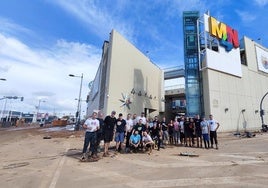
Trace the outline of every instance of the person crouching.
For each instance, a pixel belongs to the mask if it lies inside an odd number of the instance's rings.
[[[134,131],[134,132],[130,137],[130,152],[135,152],[135,154],[138,150],[138,148],[141,142],[141,137],[138,133],[138,131]]]
[[[148,151],[149,156],[152,152],[152,148],[154,147],[154,142],[149,134],[145,131],[144,133],[143,131],[143,135],[142,140],[144,149],[148,150]]]

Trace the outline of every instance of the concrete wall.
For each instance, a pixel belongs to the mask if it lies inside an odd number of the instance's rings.
[[[164,98],[164,88],[163,86],[164,82],[163,71],[153,63],[133,45],[124,38],[117,32],[113,30],[110,35],[107,65],[106,79],[99,82],[105,82],[105,97],[104,108],[99,110],[103,111],[104,115],[110,114],[112,110],[123,113],[125,118],[127,113],[134,113],[139,114],[146,109],[147,116],[151,116],[158,115],[159,113],[164,111],[164,102],[160,99]],[[124,100],[124,97],[129,97],[131,104],[129,104],[130,109],[125,106],[121,106],[124,104],[119,100]],[[92,102],[92,106],[96,107],[100,96],[97,96]],[[134,94],[131,93],[132,89],[136,90]],[[137,95],[141,91],[141,96]],[[89,109],[93,109],[89,104]]]
[[[268,90],[268,74],[258,71],[255,49],[255,43],[251,40],[244,37],[247,65],[242,65],[242,78],[234,76],[208,69],[205,69],[202,73],[203,78],[204,100],[205,113],[208,118],[208,114],[213,114],[215,119],[216,119],[221,123],[220,131],[243,131],[245,127],[249,130],[252,129],[261,129],[260,108],[260,103],[261,99]],[[268,112],[268,105],[264,106],[265,111]],[[265,122],[268,123],[268,115],[265,116]],[[268,99],[266,99],[266,103],[268,103]],[[245,112],[241,112],[244,108]]]
[[[111,34],[110,45],[110,49],[111,55],[109,60],[110,66],[110,73],[108,78],[109,80],[107,95],[108,95],[107,102],[106,112],[110,114],[110,111],[115,110],[119,112],[128,113],[135,113],[140,114],[145,108],[150,109],[154,109],[157,114],[162,111],[165,111],[160,98],[164,97],[163,82],[163,71],[158,67],[154,64],[143,54],[134,46],[125,39],[118,33],[114,29]],[[124,106],[120,107],[123,103],[118,99],[124,99],[122,98],[127,95],[129,97],[132,103],[129,105],[130,109]],[[131,94],[133,87],[135,91],[135,94]],[[137,95],[141,91],[141,96]],[[147,96],[144,94],[147,93]],[[152,97],[150,100],[150,96]]]

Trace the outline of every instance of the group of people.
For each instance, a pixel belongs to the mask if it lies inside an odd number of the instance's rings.
[[[217,150],[218,148],[217,131],[220,125],[217,121],[213,119],[213,115],[209,115],[209,119],[207,121],[204,116],[203,118],[202,116],[202,120],[199,115],[194,116],[196,117],[180,117],[177,122],[176,119],[174,124],[178,124],[179,128],[179,137],[181,144],[182,144],[186,147],[190,147],[195,146],[195,142],[197,144],[196,147],[204,148],[203,147],[203,142],[206,149],[213,148],[214,148],[214,142]]]
[[[125,152],[129,153],[148,150],[148,154],[151,154],[153,147],[160,151],[160,148],[167,144],[182,145],[192,147],[197,143],[197,147],[202,147],[202,139],[206,148],[213,147],[214,141],[218,150],[217,131],[219,127],[219,123],[213,119],[212,115],[209,116],[209,121],[204,118],[200,119],[199,115],[193,118],[181,116],[167,122],[164,116],[160,122],[157,115],[152,119],[147,119],[143,111],[140,116],[128,114],[125,120],[121,112],[116,119],[116,112],[112,111],[110,115],[107,115],[103,120],[103,114],[100,112],[93,112],[91,116],[87,119],[83,125],[85,132],[85,136],[82,156],[81,160],[86,160],[86,155],[89,144],[90,145],[88,158],[97,159],[99,158],[98,154],[101,140],[104,140],[104,148],[103,157],[106,157],[110,155],[109,149],[111,141],[116,141],[115,149],[115,153],[120,152]]]

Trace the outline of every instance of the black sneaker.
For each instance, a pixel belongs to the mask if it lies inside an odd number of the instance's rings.
[[[84,155],[79,159],[83,162],[86,161],[86,157]]]

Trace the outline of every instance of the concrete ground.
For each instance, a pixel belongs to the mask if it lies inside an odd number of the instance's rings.
[[[125,154],[119,154],[115,156],[100,159],[98,162],[80,162],[79,160],[83,144],[84,135],[83,131],[74,132],[56,128],[27,127],[17,128],[12,127],[10,128],[0,128],[0,159],[1,163],[0,172],[0,183],[1,187],[10,188],[22,187],[29,188],[54,188],[69,187],[122,188],[133,187],[137,188],[144,187],[148,188],[155,187],[214,187],[268,187],[268,133],[257,133],[255,138],[241,138],[233,136],[231,133],[219,133],[219,150],[209,149],[192,148],[179,146],[170,146],[159,151],[155,150],[149,155],[145,153]],[[188,152],[198,154],[199,157],[180,156],[180,152]],[[45,136],[50,136],[52,139],[44,139]]]

